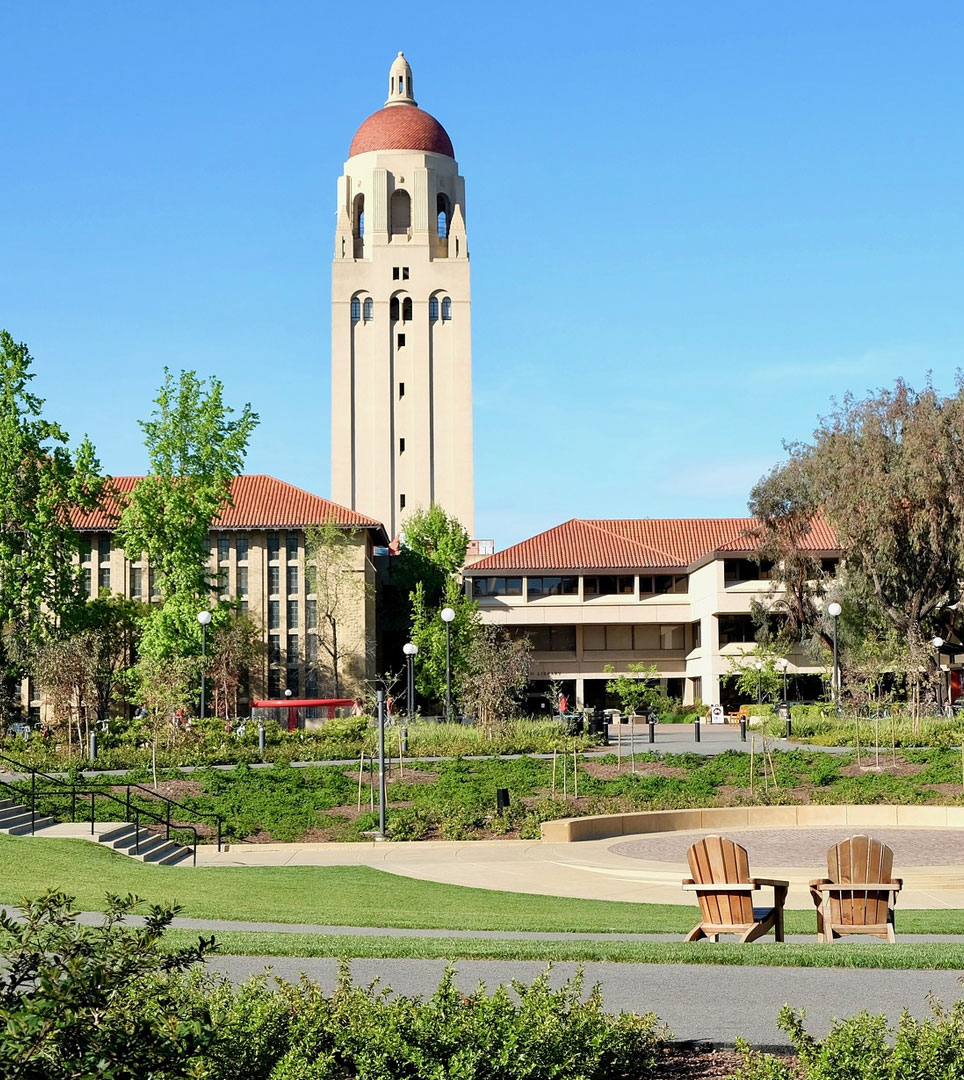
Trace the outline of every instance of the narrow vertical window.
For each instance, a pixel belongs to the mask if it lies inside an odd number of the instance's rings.
[[[406,505],[406,497],[404,493],[400,495],[400,509],[404,509]]]
[[[442,321],[451,321],[452,317],[452,303],[449,297],[442,298],[441,309]]]
[[[405,438],[399,438],[399,453],[405,453]]]
[[[361,318],[362,311],[360,299],[356,297],[351,299],[351,319],[352,323],[357,323]]]
[[[412,320],[413,316],[413,308],[412,299],[409,297],[404,299],[402,306],[402,321],[406,322]]]
[[[373,301],[371,297],[365,299],[364,304],[364,321],[367,323],[373,321]]]
[[[434,296],[429,299],[429,317],[432,322],[439,320],[439,302],[437,297]]]

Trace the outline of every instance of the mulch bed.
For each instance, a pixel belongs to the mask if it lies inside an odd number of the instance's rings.
[[[604,780],[610,780],[633,771],[631,758],[627,755],[623,757],[622,766],[598,762],[586,762],[580,770],[593,777]],[[635,764],[635,773],[639,775],[652,776],[660,776],[672,778],[685,778],[687,774],[687,769],[680,767],[667,766],[661,762],[643,761],[637,760]]]
[[[733,1074],[743,1062],[740,1055],[733,1049],[714,1049],[708,1046],[679,1045],[671,1044],[666,1049],[662,1060],[656,1066],[652,1074],[652,1080],[723,1080]]]

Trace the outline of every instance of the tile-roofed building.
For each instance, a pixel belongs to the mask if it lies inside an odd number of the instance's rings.
[[[771,596],[768,567],[756,558],[760,522],[753,518],[694,519],[572,519],[499,552],[470,562],[465,571],[467,589],[477,600],[483,620],[528,636],[533,646],[533,693],[542,693],[550,681],[561,683],[570,701],[581,707],[616,704],[605,691],[607,665],[624,672],[629,664],[655,665],[666,693],[687,703],[727,701],[730,660],[756,648],[751,602]],[[832,527],[818,516],[805,543],[826,574],[834,572],[840,554]],[[803,654],[788,657],[788,685],[800,695],[810,697],[819,694],[819,669]]]
[[[245,701],[261,697],[278,697],[288,688],[294,697],[334,696],[333,674],[322,636],[329,632],[317,596],[313,593],[306,555],[306,530],[332,522],[350,535],[355,572],[365,586],[350,594],[350,607],[337,614],[342,662],[339,666],[339,696],[360,694],[364,680],[373,676],[377,649],[374,600],[376,548],[385,549],[389,540],[384,528],[377,520],[268,475],[238,475],[231,483],[231,502],[214,522],[210,534],[211,577],[217,584],[210,602],[235,604],[263,629],[265,650],[262,670],[252,672]],[[130,559],[113,538],[123,507],[141,476],[112,477],[99,507],[90,512],[74,511],[70,520],[83,539],[81,562],[88,596],[106,591],[146,602],[160,601],[154,572],[145,557]]]

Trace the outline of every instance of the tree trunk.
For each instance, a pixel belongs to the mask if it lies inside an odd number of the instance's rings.
[[[332,647],[331,651],[332,655],[334,687],[334,694],[335,698],[341,698],[339,671],[338,636],[337,635],[337,622],[333,619],[330,620],[332,631]]]

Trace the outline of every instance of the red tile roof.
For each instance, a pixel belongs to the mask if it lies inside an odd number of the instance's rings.
[[[542,571],[565,570],[676,569],[691,568],[720,552],[753,552],[757,547],[753,534],[760,524],[756,518],[728,518],[724,519],[644,519],[596,520],[574,519],[472,564],[465,573],[478,574],[495,570]],[[814,520],[807,547],[814,552],[835,552],[838,548],[836,537],[828,523],[819,518]]]
[[[454,150],[449,136],[440,123],[428,113],[414,106],[396,104],[381,109],[367,118],[356,131],[349,152],[349,158],[368,151],[397,149],[433,152],[454,158]]]
[[[270,476],[256,474],[235,476],[231,488],[233,503],[214,522],[213,529],[276,529],[295,528],[332,522],[338,525],[383,530],[383,526],[376,520]],[[113,491],[103,499],[101,507],[89,513],[74,509],[71,513],[72,526],[81,531],[110,531],[115,527],[126,498],[141,478],[136,476],[112,477]]]

